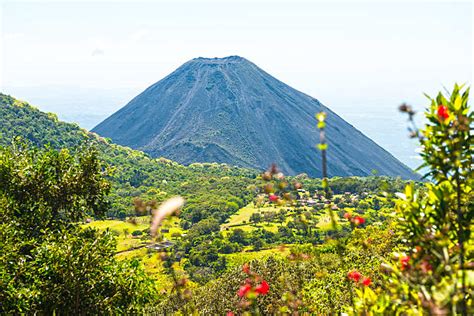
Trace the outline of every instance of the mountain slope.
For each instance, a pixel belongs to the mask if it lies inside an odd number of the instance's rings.
[[[328,171],[330,176],[370,175],[375,168],[381,175],[398,176],[405,178],[414,178],[413,172],[386,151],[315,99],[292,88],[271,76],[246,59],[236,56],[222,58],[196,58],[184,64],[168,76],[151,86],[120,110],[95,127],[93,131],[105,137],[110,137],[114,142],[144,151],[155,157],[163,156],[184,164],[196,162],[223,162],[240,166],[261,169],[267,168],[275,162],[283,172],[290,174],[306,173],[312,176],[320,176],[320,154],[315,147],[319,140],[314,115],[321,111],[327,112],[328,162]]]

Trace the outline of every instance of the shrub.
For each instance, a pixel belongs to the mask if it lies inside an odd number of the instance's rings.
[[[371,289],[358,293],[356,308],[359,313],[397,313],[459,314],[466,315],[473,310],[473,285],[467,281],[474,277],[466,261],[466,245],[471,235],[470,228],[474,214],[472,210],[472,192],[474,177],[473,162],[473,140],[470,132],[472,128],[473,114],[468,105],[469,90],[456,85],[451,93],[447,98],[440,92],[431,102],[426,113],[428,122],[424,129],[420,131],[413,125],[411,129],[412,135],[419,138],[422,148],[423,167],[427,168],[426,177],[430,177],[433,182],[427,182],[423,188],[415,189],[413,184],[407,185],[396,206],[397,215],[400,219],[398,226],[401,238],[400,251],[394,254],[394,260],[385,266],[387,273],[385,287],[377,289],[378,296]],[[412,123],[414,112],[408,105],[403,105],[399,108],[408,114]]]
[[[139,230],[134,230],[131,235],[135,237],[140,236],[142,236],[143,235],[143,231]]]

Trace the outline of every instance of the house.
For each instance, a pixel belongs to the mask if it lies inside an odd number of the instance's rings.
[[[151,249],[158,251],[162,250],[166,248],[168,248],[174,245],[174,243],[170,241],[166,240],[163,241],[158,243],[151,244],[147,246],[146,247],[146,248]]]

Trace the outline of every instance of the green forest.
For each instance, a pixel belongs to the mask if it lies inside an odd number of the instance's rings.
[[[74,124],[62,122],[54,114],[42,112],[27,103],[0,93],[0,314],[78,314],[277,315],[422,315],[473,314],[474,275],[473,204],[473,113],[469,105],[469,88],[456,85],[452,90],[427,99],[424,127],[417,128],[412,107],[404,103],[399,110],[407,116],[411,137],[420,141],[423,178],[416,182],[383,176],[327,178],[324,173],[327,162],[323,158],[323,178],[312,178],[305,174],[286,176],[274,165],[263,171],[216,163],[195,163],[185,166],[165,158],[152,158],[143,152],[124,147]],[[314,132],[321,134],[320,154],[324,157],[331,148],[326,142],[324,113],[315,113]]]

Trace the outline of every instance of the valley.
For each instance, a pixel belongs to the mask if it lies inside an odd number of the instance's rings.
[[[321,192],[315,191],[314,196],[315,200],[308,198],[309,193],[301,189],[299,198],[295,200],[294,206],[279,206],[275,204],[264,202],[261,206],[257,202],[253,202],[239,209],[209,234],[205,234],[208,247],[218,252],[219,256],[226,262],[226,270],[251,259],[261,259],[265,257],[275,255],[279,256],[288,255],[288,247],[297,244],[324,244],[326,233],[332,230],[331,216],[325,208]],[[117,237],[117,257],[127,259],[136,258],[142,262],[147,272],[157,280],[166,281],[160,285],[164,286],[172,281],[160,267],[162,262],[156,256],[160,251],[172,249],[181,246],[183,242],[187,242],[187,235],[190,229],[184,229],[180,217],[173,217],[162,224],[158,241],[149,235],[150,216],[133,216],[122,220],[111,219],[107,220],[94,220],[82,226],[105,230],[111,230]],[[385,192],[370,193],[366,192],[356,193],[345,192],[333,196],[336,203],[333,208],[336,213],[337,229],[341,231],[349,231],[351,225],[349,220],[344,218],[344,214],[350,214],[354,216],[363,216],[367,225],[383,225],[383,221],[390,216],[394,204],[393,195],[389,195]],[[197,241],[190,240],[193,245]],[[185,270],[181,262],[180,267]],[[159,249],[152,247],[158,245]]]

